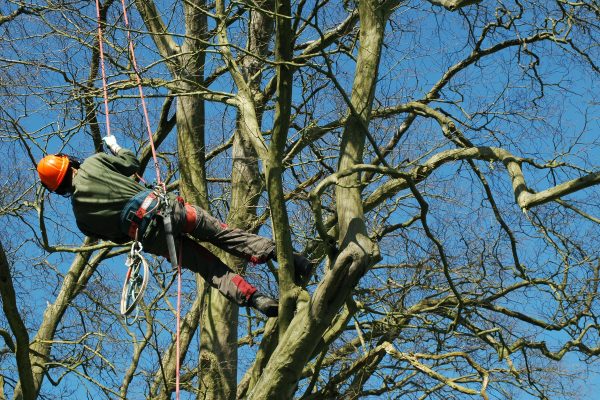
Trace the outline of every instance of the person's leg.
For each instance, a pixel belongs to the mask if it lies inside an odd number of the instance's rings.
[[[249,283],[242,277],[234,272],[217,257],[205,248],[192,240],[184,237],[181,254],[182,260],[182,264],[185,268],[198,273],[213,287],[217,288],[224,296],[233,301],[239,305],[252,307],[257,309],[263,313],[268,317],[276,317],[278,314],[278,302],[275,300],[259,292],[254,286]]]
[[[181,254],[183,267],[199,274],[213,287],[218,289],[224,296],[240,305],[246,304],[249,299],[257,290],[257,289],[233,271],[217,257],[204,247],[187,238],[182,238],[183,242]]]
[[[276,260],[275,243],[271,240],[245,231],[237,228],[231,228],[213,217],[202,208],[194,205],[185,204],[179,212],[186,214],[180,217],[182,222],[182,231],[200,240],[206,241],[232,254],[255,264],[263,263],[269,260]],[[314,266],[307,258],[300,254],[294,252],[294,265],[296,282],[300,285],[306,284],[312,272]]]
[[[278,306],[277,301],[261,293],[241,276],[233,271],[217,257],[208,250],[184,235],[176,239],[176,247],[181,250],[177,257],[182,257],[181,262],[182,267],[200,274],[204,280],[230,300],[241,306],[249,306],[257,309],[269,317],[277,316]],[[162,225],[145,238],[143,250],[159,256],[168,257],[168,251]],[[179,245],[181,239],[183,243]]]
[[[274,257],[275,244],[272,240],[253,234],[237,228],[231,228],[213,217],[207,212],[200,207],[188,204],[185,205],[186,221],[183,231],[200,240],[208,242],[238,257],[254,263],[262,263]]]

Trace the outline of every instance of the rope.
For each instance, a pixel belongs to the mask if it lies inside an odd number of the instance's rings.
[[[176,323],[177,327],[176,332],[176,400],[179,400],[180,386],[180,362],[181,364],[180,355],[180,326],[181,294],[182,290],[181,267],[181,259],[183,244],[183,240],[180,240],[179,247],[179,260],[177,268],[178,281],[177,304]]]
[[[161,183],[160,172],[153,138],[152,131],[150,126],[148,113],[140,76],[135,55],[134,46],[131,37],[127,10],[125,0],[121,0],[125,26],[126,28],[130,54],[131,56],[137,84],[140,95],[140,99],[146,124],[147,131],[152,152],[156,175],[158,185],[162,185],[164,189],[164,184]]]
[[[127,33],[128,45],[135,74],[146,125],[148,136],[155,168],[157,184],[162,187],[163,191],[166,196],[166,189],[165,185],[161,180],[159,166],[147,109],[146,103],[136,59],[133,42],[131,39],[127,9],[125,0],[121,0],[125,25]],[[176,318],[177,322],[176,341],[176,399],[179,400],[180,392],[180,325],[181,303],[181,253],[182,247],[180,243],[180,252],[179,262],[177,262],[178,286],[177,309]],[[96,0],[96,11],[98,22],[98,38],[101,63],[103,91],[106,120],[106,126],[107,136],[111,136],[110,127],[107,88],[106,75],[104,63],[103,39],[101,21],[99,0]]]
[[[136,306],[141,300],[146,289],[149,277],[149,266],[142,254],[143,247],[138,241],[133,241],[131,248],[125,264],[128,268],[126,279],[122,290],[120,306],[120,312],[125,318],[128,325],[132,325],[138,319],[139,309]],[[127,316],[137,308],[137,312],[132,321],[128,320]],[[140,271],[143,271],[143,275],[140,277]]]
[[[103,36],[102,31],[100,9],[99,0],[96,0],[96,10],[98,25],[98,37],[99,49],[101,64],[101,74],[102,74],[104,106],[105,110],[106,130],[107,136],[111,136],[109,113],[108,103],[107,84],[106,76],[104,59],[103,42]]]

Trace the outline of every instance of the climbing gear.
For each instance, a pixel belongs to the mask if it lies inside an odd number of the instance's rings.
[[[132,244],[130,251],[125,264],[128,268],[126,278],[123,286],[120,305],[120,312],[125,318],[134,310],[142,298],[148,282],[149,276],[149,269],[148,264],[142,254],[143,246],[139,241],[135,240]],[[137,313],[132,322],[126,320],[129,325],[133,324],[137,319]]]
[[[164,190],[163,186],[157,186],[155,191],[159,199],[159,203],[160,213],[162,217],[165,234],[167,242],[167,246],[169,253],[169,257],[172,264],[174,266],[178,265],[177,258],[177,253],[175,247],[174,237],[173,232],[172,215],[172,211],[169,199]]]
[[[160,199],[158,195],[155,191],[147,190],[139,193],[127,202],[120,215],[121,227],[121,231],[132,239],[136,237],[143,238],[147,228],[151,222],[153,217],[160,206]]]
[[[37,164],[37,170],[42,183],[48,190],[54,191],[59,187],[65,177],[68,170],[70,162],[68,157],[65,155],[47,155]]]
[[[179,262],[178,260],[173,233],[172,216],[172,209],[166,191],[164,184],[158,185],[155,190],[159,198],[160,211],[163,221],[163,226],[168,249],[169,259],[173,267],[177,266],[177,279],[178,283],[177,298],[176,333],[176,399],[179,400],[180,374],[180,340],[181,298],[182,279],[181,278],[181,265],[182,241],[180,241],[179,252]]]

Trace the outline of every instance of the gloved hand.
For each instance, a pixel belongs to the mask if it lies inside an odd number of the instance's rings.
[[[116,137],[113,135],[109,135],[111,136],[106,136],[102,138],[102,139],[105,144],[111,151],[114,155],[118,155],[117,154],[121,148],[122,147],[118,145]]]

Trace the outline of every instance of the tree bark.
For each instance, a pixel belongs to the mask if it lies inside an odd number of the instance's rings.
[[[290,64],[293,54],[293,36],[291,30],[291,5],[289,0],[275,0],[276,20],[276,34],[275,53],[277,81],[276,96],[277,100],[275,112],[273,130],[266,167],[266,176],[274,237],[276,243],[277,259],[279,263],[279,283],[280,293],[279,316],[279,335],[282,336],[288,327],[293,316],[297,294],[296,286],[293,281],[294,273],[294,266],[292,260],[292,243],[288,215],[284,197],[283,184],[283,157],[290,121],[292,94],[292,84],[293,72]]]
[[[12,278],[10,269],[2,243],[0,241],[0,297],[2,300],[2,307],[10,328],[16,340],[15,352],[20,386],[22,392],[20,396],[14,395],[18,399],[32,399],[36,397],[32,370],[29,352],[29,336],[25,325],[21,317],[16,301],[16,294],[12,282]]]
[[[340,251],[331,270],[327,273],[308,304],[299,308],[280,341],[260,379],[249,395],[249,399],[291,398],[302,370],[312,355],[322,336],[358,281],[369,267],[379,259],[378,247],[367,236],[360,193],[360,186],[356,184],[359,180],[357,175],[349,177],[339,185],[336,191],[336,201],[340,228],[338,240]],[[344,128],[339,169],[347,168],[355,164],[361,163],[367,128],[375,89],[387,14],[376,0],[364,0],[359,2],[360,33],[360,46],[355,71],[351,104],[356,113],[349,118]]]
[[[185,93],[196,91],[204,85],[205,45],[202,39],[207,39],[207,21],[205,13],[203,12],[204,2],[193,4],[186,2],[184,8],[186,31],[186,38],[182,46],[181,54],[178,58],[179,64],[174,75],[179,79],[181,88],[177,103],[177,120],[179,168],[181,182],[180,189],[184,198],[193,203],[199,205],[208,210],[209,204],[206,185],[205,146],[205,106],[203,97],[199,95],[189,95]]]
[[[237,368],[238,362],[237,343],[239,308],[219,294],[215,289],[211,289],[210,301],[202,325],[202,359],[203,383],[206,388],[206,397],[213,399],[235,399],[237,387]],[[239,113],[232,149],[231,200],[227,224],[231,226],[246,230],[250,229],[256,217],[256,209],[260,195],[265,188],[260,175],[258,155],[249,138],[248,121]],[[258,59],[266,56],[273,29],[273,23],[271,17],[261,10],[270,9],[271,0],[257,2],[257,8],[250,10],[250,16],[247,49],[249,54],[242,59],[241,64],[245,79],[254,97],[258,97],[260,90],[262,62]],[[228,264],[238,270],[243,270],[246,266],[246,262],[229,255],[222,254],[226,259]],[[262,107],[258,103],[256,113],[256,120],[260,126],[262,118]]]

